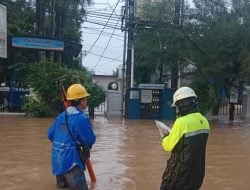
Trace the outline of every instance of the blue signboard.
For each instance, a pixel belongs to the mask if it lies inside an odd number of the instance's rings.
[[[64,49],[64,42],[60,40],[55,40],[42,38],[24,37],[12,37],[12,45],[13,47],[22,48],[42,49],[43,50],[59,51],[63,51]]]

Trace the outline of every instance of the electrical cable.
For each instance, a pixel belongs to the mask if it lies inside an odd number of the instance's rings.
[[[121,20],[121,16],[117,17],[115,17],[111,15],[109,14],[88,14],[87,12],[86,16],[87,14],[86,21],[87,21],[89,20],[101,22],[106,21],[108,18],[109,20],[109,24],[115,24],[117,21],[118,20],[120,21]],[[90,16],[90,19],[88,19],[88,16]],[[109,16],[112,16],[112,19],[111,17]]]
[[[112,13],[102,12],[88,12],[87,10],[86,15],[96,15],[105,17],[109,17],[111,14]],[[119,18],[122,16],[120,15],[116,15],[118,16],[112,15],[112,18]]]
[[[120,29],[120,27],[118,28],[111,25],[107,25],[107,24],[100,23],[93,21],[85,21],[85,22],[94,24],[106,27],[110,28],[119,29]],[[104,27],[104,29],[105,29],[105,28]]]
[[[83,27],[84,29],[89,30],[95,31],[99,33],[101,31],[97,28],[89,27]],[[124,36],[117,34],[113,34],[113,36],[122,37],[123,39]],[[108,32],[103,32],[103,34],[110,35],[112,34]],[[121,39],[115,38],[122,41],[124,40],[122,39]]]
[[[99,15],[90,15],[92,20],[92,18],[97,19],[106,20],[107,18],[108,17],[104,17]],[[120,18],[116,18],[110,19],[110,21],[114,21],[121,20],[121,16]]]
[[[108,0],[107,1],[108,6],[112,9],[112,7],[108,1]],[[116,15],[118,15],[117,13],[116,13],[115,11]],[[119,16],[120,16],[121,15],[119,15]]]
[[[108,49],[113,51],[111,52],[119,52],[121,51],[116,48],[110,48]],[[95,48],[98,49],[103,49],[103,46],[96,45]],[[119,44],[122,46],[124,44]],[[85,42],[85,44],[86,44],[86,43]]]
[[[89,32],[91,31],[86,32],[86,30],[85,30],[84,34],[90,34],[90,35],[94,34],[98,34],[100,33],[94,30],[94,32]],[[120,39],[117,37],[113,37],[113,39],[120,41],[125,41],[121,39]],[[107,36],[107,37],[111,35],[112,34],[108,33],[104,32],[103,35]],[[121,37],[123,36],[118,36]],[[90,28],[89,30],[91,30]],[[87,28],[87,30],[88,30],[88,29]]]
[[[110,37],[107,44],[106,45],[104,50],[103,51],[101,56],[103,56],[107,49],[107,47],[108,47],[113,35],[115,31],[115,29],[113,29],[112,35]],[[101,57],[100,56],[96,64],[93,68],[92,70],[94,70],[100,62],[100,60],[103,58]],[[119,21],[118,19],[117,24],[118,26]]]
[[[99,66],[102,66],[107,65],[116,60],[110,60],[110,61],[102,64],[100,65],[99,63]],[[121,55],[115,58],[113,59],[117,59],[123,56],[124,55]]]
[[[94,10],[97,11],[102,11],[102,10],[106,11],[108,8],[108,7],[97,9],[93,7]],[[114,3],[114,5],[112,7],[116,5]],[[90,6],[89,8],[91,8]],[[107,6],[107,3],[106,4]]]
[[[91,47],[88,51],[85,58],[87,57],[88,53],[92,50],[99,39],[102,34],[102,33],[104,30],[110,19],[113,14],[111,14],[109,18],[106,22],[106,23],[103,28],[99,35]],[[118,0],[112,12],[113,13],[118,5],[120,1],[121,0]]]
[[[102,21],[103,20],[94,19],[96,18],[92,18],[86,21],[95,22],[99,22],[105,24],[103,25],[107,24]],[[109,26],[117,27],[115,26],[117,25],[116,22],[114,22],[110,21],[109,24]],[[119,23],[119,20],[118,21]]]
[[[122,62],[121,60],[116,59],[105,56],[100,55],[93,52],[89,52],[89,54],[91,54],[101,57],[115,61]]]

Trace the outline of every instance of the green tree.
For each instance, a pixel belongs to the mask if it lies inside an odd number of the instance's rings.
[[[184,13],[188,10],[188,4],[179,4],[181,11],[179,10],[182,14],[180,18],[179,17],[180,23],[179,25],[174,22],[176,18],[175,15],[178,14],[175,10],[177,5],[176,5],[175,1],[163,1],[163,2],[150,5],[151,4],[145,4],[147,5],[141,9],[142,13],[140,18],[144,20],[143,25],[145,27],[140,27],[141,22],[139,19],[136,29],[134,37],[135,41],[135,78],[138,83],[144,82],[153,82],[160,83],[164,82],[163,78],[163,74],[167,71],[171,74],[171,70],[179,68],[183,71],[187,65],[191,63],[192,49],[192,45],[187,37],[188,35],[186,31],[185,32],[186,28],[190,30],[186,25],[184,21],[185,17]],[[156,80],[152,81],[152,76],[156,76]],[[176,75],[173,79],[177,77],[177,73],[172,73],[172,75]],[[165,14],[160,14],[164,11]]]
[[[206,105],[206,109],[210,109],[212,104],[219,105],[215,100],[219,99],[221,86],[227,86],[228,90],[236,82],[249,79],[249,35],[247,31],[249,31],[249,25],[250,5],[249,1],[233,1],[232,7],[229,6],[231,2],[224,0],[214,0],[210,1],[204,0],[195,0],[195,9],[184,5],[184,16],[181,17],[182,25],[178,26],[172,24],[172,22],[159,22],[159,25],[155,24],[153,16],[145,25],[152,30],[137,30],[135,34],[135,72],[136,80],[150,82],[152,74],[158,72],[158,81],[161,81],[161,69],[165,67],[170,70],[175,67],[177,62],[182,76],[186,78],[185,73],[189,67],[193,76],[191,78],[195,86],[207,95],[210,103]],[[200,101],[205,101],[205,97],[204,99]]]
[[[34,35],[35,33],[34,25],[35,25],[34,11],[25,0],[18,0],[14,1],[3,1],[1,2],[7,6],[7,25],[8,35]]]
[[[195,41],[203,52],[203,54],[197,51],[194,58],[196,63],[195,81],[204,81],[204,84],[211,83],[217,98],[219,100],[221,86],[226,86],[229,90],[234,83],[243,80],[242,70],[244,72],[243,64],[247,64],[247,60],[249,60],[249,44],[250,42],[248,38],[249,35],[247,31],[248,27],[242,23],[242,19],[239,18],[234,10],[229,10],[226,1],[219,0],[215,1],[199,1],[195,1],[197,9],[196,13],[193,18],[197,19],[195,25],[201,29],[196,32]]]
[[[105,91],[102,87],[95,83],[91,83],[90,85],[87,85],[87,89],[90,93],[90,97],[88,99],[89,116],[92,118],[94,118],[94,108],[99,106],[101,102],[102,103],[105,102],[106,94],[105,96]]]
[[[79,0],[68,1],[50,0],[38,0],[31,4],[31,1],[23,0],[17,0],[13,1],[5,0],[1,0],[0,2],[7,6],[8,40],[8,59],[0,59],[0,72],[2,73],[0,76],[0,81],[4,81],[9,84],[12,79],[14,71],[14,58],[17,63],[28,63],[35,62],[44,55],[48,58],[59,61],[71,68],[81,69],[81,57],[79,56],[82,47],[81,42],[81,26],[85,12],[86,5],[82,4],[89,1]],[[61,53],[41,52],[45,54],[38,54],[38,51],[27,49],[16,48],[15,55],[12,47],[11,46],[11,35],[24,36],[35,36],[49,38],[59,38],[64,41],[65,46],[65,50],[62,54],[61,59],[58,58]],[[15,74],[22,80],[24,74],[20,73]]]
[[[83,18],[85,15],[85,7],[84,3],[90,1],[82,0],[75,0],[69,1],[53,0],[55,6],[54,7],[50,5],[50,9],[54,11],[54,16],[52,13],[50,19],[49,17],[43,22],[53,23],[48,21],[54,19],[54,25],[50,24],[45,25],[45,30],[48,31],[45,36],[50,36],[52,32],[53,37],[64,40],[65,44],[65,50],[62,54],[62,62],[67,65],[73,68],[77,68],[81,67],[81,61],[77,58],[82,48],[81,43],[81,37],[82,35],[81,26],[83,22]],[[60,60],[57,55],[55,60],[59,61]]]
[[[134,35],[135,59],[135,79],[136,83],[148,83],[159,68],[162,70],[163,58],[163,54],[162,52],[165,47],[163,42],[167,41],[162,37],[162,29],[167,24],[165,23],[170,23],[173,15],[173,1],[164,1],[160,3],[143,3],[143,7],[137,7],[138,11],[136,21],[138,24],[135,31]],[[160,75],[157,82],[161,81],[162,76]]]
[[[13,73],[13,52],[11,46],[11,36],[16,35],[34,35],[35,33],[35,22],[34,11],[25,0],[19,0],[13,1],[5,0],[1,0],[0,3],[4,4],[7,8],[7,23],[8,45],[8,59],[0,59],[0,81],[3,81],[7,83],[11,80]],[[37,58],[34,55],[34,51],[30,51],[22,49],[22,53],[26,53],[26,57],[22,56],[21,55],[21,54],[19,50],[16,55],[17,57],[16,59],[20,61],[20,62],[24,62],[28,60],[31,61],[31,62]]]
[[[99,97],[106,97],[104,91],[98,90],[100,87],[95,86],[97,90],[92,87],[94,85],[91,78],[90,74],[83,68],[80,70],[70,69],[60,64],[49,61],[43,61],[39,62],[30,64],[23,64],[19,66],[26,72],[25,79],[26,83],[32,88],[38,99],[42,108],[40,110],[45,111],[43,110],[48,110],[52,113],[43,114],[35,114],[41,116],[47,115],[53,113],[57,113],[58,111],[62,109],[61,97],[59,89],[56,82],[58,80],[63,80],[64,86],[66,90],[71,84],[75,83],[79,83],[83,85],[88,89],[90,94],[91,94],[89,106],[91,107],[95,107],[102,103],[105,99]],[[24,108],[36,108],[31,110],[23,110],[27,112],[33,113],[37,111],[37,107],[35,106],[26,105],[31,103],[26,101],[27,104],[24,105]],[[51,109],[47,109],[48,106]],[[94,98],[98,97],[97,99]],[[94,101],[91,100],[94,99]]]

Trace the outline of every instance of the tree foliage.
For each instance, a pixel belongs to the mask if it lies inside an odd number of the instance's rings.
[[[7,18],[9,42],[8,47],[9,56],[5,63],[0,65],[1,76],[0,81],[8,81],[7,84],[17,84],[17,81],[23,85],[31,87],[36,98],[33,95],[25,97],[25,104],[22,109],[30,115],[39,116],[45,116],[59,111],[61,104],[59,90],[56,84],[56,80],[64,79],[64,85],[66,90],[71,83],[82,83],[92,95],[89,99],[89,106],[94,108],[105,100],[105,92],[101,87],[93,83],[90,74],[81,64],[81,58],[79,54],[81,50],[81,25],[83,21],[83,16],[85,16],[85,0],[79,0],[66,1],[56,0],[38,0],[33,4],[34,1],[18,0],[13,1],[5,0],[0,1],[0,3],[6,4],[8,12]],[[15,55],[11,45],[11,36],[25,36],[49,38],[54,38],[64,40],[64,51],[60,59],[58,53],[44,52],[45,58],[49,58],[51,61],[41,59],[39,51],[28,49],[15,49]],[[15,82],[12,76],[15,71]],[[0,62],[5,61],[1,59]]]
[[[229,91],[231,87],[240,81],[249,81],[250,65],[249,59],[250,43],[249,33],[250,27],[249,23],[250,13],[250,2],[243,0],[194,0],[194,8],[184,4],[180,17],[179,25],[170,20],[159,19],[156,26],[154,16],[145,19],[152,22],[145,22],[145,29],[137,28],[135,34],[135,76],[138,83],[142,82],[153,82],[152,77],[156,72],[159,79],[163,72],[159,72],[160,69],[165,68],[171,72],[171,68],[178,67],[180,70],[181,76],[186,77],[185,73],[191,67],[193,86],[210,96],[211,102],[206,106],[209,110],[214,104],[218,104],[215,100],[220,98],[220,90],[222,86],[227,87]],[[175,14],[175,5],[171,4],[169,13]],[[151,5],[152,10],[158,8]],[[175,18],[174,14],[167,18]],[[150,6],[144,12],[149,12]],[[161,79],[155,82],[162,82]],[[157,11],[160,12],[160,7]]]
[[[11,1],[6,1],[5,5],[6,3],[8,6],[7,14],[8,22],[7,28],[8,30],[8,35],[34,35],[35,33],[34,26],[35,22],[34,11],[25,0],[20,0],[18,1],[13,2]]]
[[[18,49],[18,50],[15,56],[11,44],[11,36],[28,36],[33,37],[54,38],[63,40],[65,51],[61,53],[56,53],[46,52],[45,57],[69,66],[72,68],[81,68],[81,63],[80,54],[82,46],[81,43],[81,34],[82,36],[81,25],[83,22],[83,17],[85,14],[85,9],[84,0],[61,1],[57,0],[39,0],[35,1],[19,0],[12,1],[6,0],[1,0],[0,3],[1,3],[7,6],[7,20],[8,42],[8,60],[0,59],[0,70],[1,72],[0,81],[4,81],[8,83],[12,79],[13,61],[14,57],[16,56],[16,62],[24,62],[29,63],[40,59],[41,57],[39,53],[41,51],[36,51],[28,49]]]
[[[91,95],[89,98],[89,106],[95,108],[101,103],[105,101],[105,92],[103,88],[93,83],[90,74],[86,69],[82,68],[81,70],[71,69],[64,66],[59,63],[48,61],[41,61],[43,62],[38,62],[30,64],[21,64],[20,66],[26,73],[25,78],[26,84],[33,88],[33,92],[39,97],[39,102],[41,102],[41,106],[49,106],[51,113],[55,113],[62,109],[62,98],[59,87],[57,85],[57,80],[62,80],[66,91],[72,83],[79,83],[85,86],[88,91]]]

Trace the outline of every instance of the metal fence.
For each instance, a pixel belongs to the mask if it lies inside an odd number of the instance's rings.
[[[229,115],[230,104],[228,99],[226,99],[221,101],[220,100],[219,109],[219,115]],[[237,115],[242,115],[242,103],[237,103],[236,105],[235,103],[235,107],[234,114]]]
[[[94,109],[95,114],[100,115],[105,115],[107,111],[107,102],[106,101],[104,102],[97,107],[95,109],[95,111]]]

